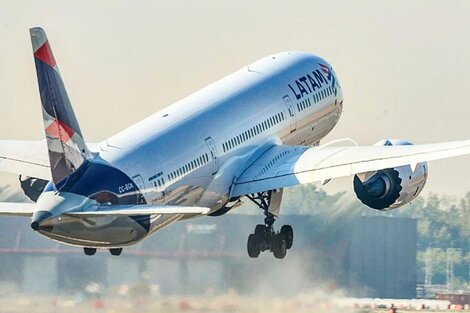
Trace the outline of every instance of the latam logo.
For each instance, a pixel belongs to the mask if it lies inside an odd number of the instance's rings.
[[[308,95],[315,92],[320,89],[325,85],[330,83],[336,96],[335,80],[334,76],[331,71],[329,67],[323,64],[319,63],[320,68],[315,70],[310,73],[295,80],[295,84],[288,84],[288,86],[294,94],[297,100],[299,100]]]

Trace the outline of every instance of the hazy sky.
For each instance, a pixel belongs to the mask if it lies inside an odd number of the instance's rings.
[[[470,1],[306,1],[184,1],[12,1],[0,0],[0,108],[0,139],[43,139],[43,129],[39,98],[28,29],[34,25],[45,28],[84,134],[87,141],[99,141],[136,122],[179,99],[255,60],[271,53],[288,50],[305,50],[322,56],[333,65],[342,85],[345,99],[343,115],[338,125],[325,141],[351,136],[362,144],[372,144],[384,138],[401,138],[421,143],[470,138],[470,106],[467,97],[470,84]],[[427,192],[462,194],[470,189],[470,157],[431,163]],[[0,174],[1,182],[12,180],[12,176]],[[341,182],[328,189],[343,188]]]

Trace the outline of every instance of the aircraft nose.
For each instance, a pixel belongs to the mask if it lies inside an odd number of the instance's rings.
[[[41,222],[52,216],[52,213],[48,211],[38,211],[34,213],[32,219],[31,228],[36,231],[37,230],[39,230]]]

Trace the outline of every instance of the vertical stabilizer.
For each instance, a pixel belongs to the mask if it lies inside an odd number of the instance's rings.
[[[54,183],[56,184],[76,170],[90,155],[85,143],[59,71],[45,32],[40,28],[31,28],[30,32],[42,106],[43,118],[49,154],[50,166]]]

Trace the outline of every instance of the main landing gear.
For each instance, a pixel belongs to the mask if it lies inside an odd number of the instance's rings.
[[[96,248],[83,248],[85,255],[90,256],[95,255],[95,254],[97,250]]]
[[[85,248],[87,247],[83,248],[85,255],[91,256],[96,254],[97,249],[95,248]],[[113,248],[109,249],[110,253],[114,256],[118,256],[121,255],[123,249],[121,248]]]
[[[250,200],[256,204],[264,211],[265,216],[265,224],[256,225],[254,232],[248,236],[247,248],[248,254],[251,258],[257,258],[261,252],[268,250],[272,252],[275,258],[282,259],[286,256],[287,250],[292,248],[294,236],[292,227],[289,225],[282,226],[280,231],[275,231],[273,226],[276,217],[272,212],[271,204],[274,191],[270,191],[247,196]]]

